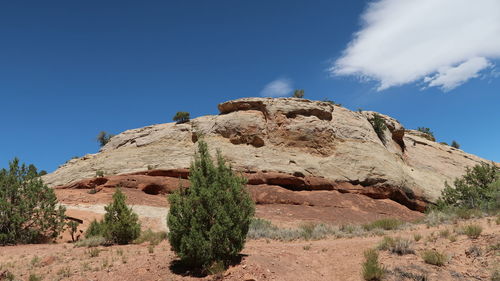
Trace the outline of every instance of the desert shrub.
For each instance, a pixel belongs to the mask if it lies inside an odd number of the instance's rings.
[[[413,249],[410,248],[412,244],[410,240],[398,237],[394,238],[385,236],[383,239],[379,244],[377,248],[380,250],[386,250],[399,255],[413,254],[414,253]]]
[[[110,140],[111,138],[115,136],[116,135],[110,134],[106,133],[108,132],[102,131],[97,135],[97,137],[96,138],[99,143],[100,146],[102,147],[106,145]]]
[[[440,209],[450,208],[451,207],[461,209],[482,209],[487,211],[500,209],[500,170],[495,165],[483,163],[477,165],[472,168],[468,168],[466,174],[454,181],[453,187],[445,183],[445,187],[440,198],[437,203],[437,208]]]
[[[98,177],[104,177],[104,171],[100,170],[97,170],[95,176]]]
[[[468,257],[478,257],[482,255],[482,251],[481,248],[475,245],[474,245],[470,247],[469,247],[465,252]]]
[[[246,180],[242,177],[235,175],[231,167],[227,165],[220,152],[217,152],[217,160],[214,164],[209,153],[208,147],[205,141],[201,140],[198,143],[198,149],[190,168],[190,187],[181,189],[169,196],[170,208],[167,221],[170,230],[168,237],[173,250],[177,253],[183,263],[205,269],[217,262],[228,262],[237,256],[243,248],[255,207],[245,187]]]
[[[301,231],[297,229],[281,228],[274,225],[269,221],[263,219],[257,218],[252,218],[247,236],[248,239],[261,239],[266,238],[275,240],[286,241],[290,241],[300,239],[301,235]]]
[[[109,241],[105,238],[103,236],[99,236],[95,235],[97,236],[93,236],[83,239],[82,239],[76,242],[75,245],[77,247],[90,247],[105,246],[110,245]]]
[[[92,248],[87,251],[87,252],[89,256],[89,257],[93,258],[94,257],[98,257],[100,252],[101,251],[97,248]]]
[[[445,145],[449,146],[448,145],[448,143],[446,142],[440,142],[440,144]]]
[[[31,281],[41,281],[42,279],[42,277],[35,274],[30,274],[28,280]]]
[[[133,212],[134,211],[125,204],[126,197],[119,187],[113,195],[113,201],[105,207],[106,212],[102,221],[93,220],[85,232],[85,238],[98,237],[103,237],[110,242],[120,244],[127,244],[138,238],[140,234],[140,225],[138,222],[138,216]]]
[[[393,230],[397,229],[404,224],[403,223],[403,222],[397,219],[391,218],[385,218],[387,219],[383,219],[377,220],[371,223],[363,225],[364,229],[369,231],[374,229]]]
[[[435,141],[435,138],[433,133],[429,128],[423,127],[419,127],[418,126],[417,131],[424,133],[424,137],[429,140],[431,141]]]
[[[429,280],[427,276],[428,275],[423,274],[410,272],[405,270],[405,269],[398,267],[396,267],[391,273],[396,276],[397,279],[395,280],[403,280],[422,281],[427,281]]]
[[[453,211],[456,216],[457,217],[461,219],[468,219],[476,217],[480,217],[482,216],[482,212],[480,210],[476,209],[458,208],[450,208],[450,210],[452,213]]]
[[[177,124],[181,124],[184,123],[189,122],[190,118],[190,113],[188,112],[178,112],[174,115],[173,119]]]
[[[426,263],[438,266],[442,266],[446,263],[447,259],[447,257],[446,255],[435,250],[427,250],[422,253],[422,258]]]
[[[439,233],[439,236],[443,238],[448,238],[451,234],[451,233],[449,229],[443,229],[445,230],[441,230]]]
[[[500,268],[496,269],[495,269],[492,274],[491,277],[491,281],[500,281]]]
[[[149,242],[151,246],[152,245],[158,245],[159,243],[167,238],[167,233],[163,231],[157,232],[152,231],[151,229],[147,229],[146,231],[142,231],[139,237],[135,240],[134,241],[135,244],[141,244],[145,242]]]
[[[479,225],[475,224],[471,224],[464,227],[463,230],[464,234],[468,236],[469,238],[473,239],[477,239],[480,235],[482,232],[482,227]]]
[[[384,276],[385,270],[380,264],[378,260],[378,255],[377,251],[373,249],[369,249],[364,252],[365,260],[363,264],[362,265],[362,275],[364,279],[365,280],[369,281],[373,281],[382,280],[383,276]]]
[[[0,245],[23,243],[39,243],[54,239],[61,233],[65,225],[65,208],[57,205],[57,199],[52,189],[46,186],[39,177],[34,166],[28,167],[24,164],[20,165],[19,160],[16,158],[9,163],[9,169],[0,169]]]
[[[500,215],[498,216],[497,217],[495,221],[497,225],[500,225]]]
[[[384,131],[385,131],[387,127],[385,122],[384,120],[379,114],[375,113],[371,119],[369,119],[370,122],[373,128],[380,140],[384,142]]]
[[[444,209],[440,210],[436,209],[431,209],[426,215],[423,221],[427,226],[431,227],[432,226],[436,226],[445,223],[449,222],[456,218],[456,214],[453,213],[448,210],[450,209]]]
[[[450,146],[455,148],[458,149],[460,148],[460,144],[454,140],[453,140]]]
[[[303,98],[304,96],[304,90],[302,89],[296,89],[294,92],[293,97],[298,98]]]
[[[109,205],[105,207],[106,212],[102,221],[104,232],[103,231],[104,237],[118,244],[128,244],[140,236],[140,225],[138,222],[138,216],[134,213],[132,209],[125,204],[126,197],[119,187],[113,195],[113,200]]]
[[[421,240],[423,236],[421,234],[417,233],[418,234],[414,234],[414,240],[417,242]]]

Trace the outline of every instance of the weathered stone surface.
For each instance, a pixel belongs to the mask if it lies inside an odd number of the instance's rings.
[[[291,98],[247,98],[219,104],[221,115],[200,117],[183,124],[160,124],[126,131],[114,137],[100,152],[69,161],[54,172],[43,177],[44,181],[51,186],[66,185],[76,181],[95,176],[96,171],[103,170],[106,176],[146,171],[150,169],[172,170],[189,168],[198,136],[202,135],[214,152],[218,148],[236,170],[243,172],[265,175],[249,176],[250,181],[264,181],[258,184],[275,185],[285,187],[289,190],[303,190],[304,185],[313,190],[339,189],[340,182],[353,185],[343,190],[375,197],[390,198],[415,209],[420,209],[422,202],[435,200],[443,189],[445,181],[451,181],[464,173],[467,167],[473,166],[486,160],[451,147],[427,140],[416,132],[406,130],[397,120],[381,114],[388,126],[382,141],[375,133],[369,121],[374,112],[355,112],[329,103]],[[278,173],[279,177],[268,177],[272,171]]]

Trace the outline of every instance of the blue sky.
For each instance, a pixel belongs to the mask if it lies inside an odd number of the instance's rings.
[[[5,167],[14,156],[50,172],[72,157],[97,152],[99,147],[94,137],[102,130],[116,134],[125,130],[170,121],[176,111],[189,111],[193,117],[217,113],[217,103],[243,97],[260,96],[266,85],[278,79],[286,80],[290,88],[303,88],[308,99],[330,99],[351,109],[375,110],[398,119],[406,128],[430,127],[439,141],[459,141],[464,151],[500,162],[500,82],[495,64],[499,61],[490,53],[485,53],[480,75],[450,89],[445,89],[445,84],[436,82],[451,76],[441,67],[439,71],[411,81],[405,75],[391,81],[393,76],[413,67],[414,62],[390,62],[403,70],[388,74],[369,65],[356,64],[356,43],[370,45],[370,41],[352,41],[368,24],[377,27],[377,22],[364,22],[361,17],[367,10],[367,1],[148,1],[4,1],[0,6],[0,82],[1,108],[0,167]],[[431,77],[438,85],[433,87],[424,77]],[[455,64],[451,69],[461,69],[469,64]],[[382,91],[380,84],[395,83]],[[464,62],[475,61],[460,57]],[[345,69],[356,70],[347,74]]]

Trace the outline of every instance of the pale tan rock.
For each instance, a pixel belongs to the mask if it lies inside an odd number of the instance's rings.
[[[198,138],[203,136],[212,151],[219,149],[233,167],[241,171],[273,171],[294,175],[321,177],[334,182],[348,182],[354,185],[405,190],[409,195],[414,194],[432,201],[438,197],[446,181],[450,182],[464,173],[466,169],[486,160],[451,147],[427,140],[414,131],[408,131],[395,119],[381,114],[387,125],[383,143],[374,131],[369,121],[374,112],[356,112],[324,102],[292,98],[246,98],[219,104],[220,115],[199,117],[183,124],[170,123],[154,125],[126,131],[114,137],[100,152],[69,161],[54,172],[42,178],[50,186],[64,185],[86,178],[94,177],[97,170],[102,170],[107,175],[111,175],[143,171],[149,168],[166,170],[189,167]]]

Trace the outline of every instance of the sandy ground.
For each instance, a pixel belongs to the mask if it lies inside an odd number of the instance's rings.
[[[355,281],[362,280],[361,271],[364,251],[377,245],[381,240],[382,236],[373,236],[336,239],[332,238],[315,241],[305,241],[283,242],[263,239],[248,241],[242,253],[242,262],[228,269],[222,276],[195,277],[182,275],[186,273],[172,265],[176,258],[166,240],[149,252],[149,244],[99,247],[99,256],[91,257],[88,248],[78,248],[69,243],[9,246],[0,248],[0,275],[3,269],[11,272],[20,280],[28,280],[30,274],[35,274],[46,280],[173,280],[290,280],[310,281],[321,280]],[[414,254],[400,256],[385,251],[380,253],[380,262],[389,271],[385,280],[413,280],[389,273],[398,268],[406,272],[425,274],[428,280],[490,280],[491,271],[500,264],[500,252],[489,247],[500,242],[500,225],[496,225],[493,219],[485,219],[465,221],[454,224],[428,228],[424,225],[414,225],[409,229],[398,231],[388,231],[387,235],[405,237],[413,241],[414,234],[419,233],[424,237],[413,244]],[[436,249],[445,253],[451,259],[442,267],[425,264],[420,256],[421,252],[426,249]],[[464,235],[454,234],[454,230],[471,223],[479,223],[484,229],[479,239],[471,239]],[[436,238],[439,232],[447,228],[457,239],[453,242],[446,238],[429,239],[432,232]],[[465,254],[472,245],[482,250],[479,256]]]

